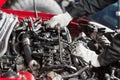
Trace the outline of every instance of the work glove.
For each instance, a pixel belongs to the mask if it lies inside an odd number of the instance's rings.
[[[86,47],[85,46],[82,42],[79,42],[76,47],[75,52],[74,51],[73,55],[80,57],[85,61],[88,63],[92,63],[90,64],[93,65],[95,67],[100,67],[100,65],[98,61],[98,55],[93,51]]]
[[[65,12],[65,13],[57,15],[53,17],[48,21],[48,25],[52,28],[56,27],[56,25],[58,25],[62,28],[66,27],[70,22],[72,19],[72,18],[68,12]]]

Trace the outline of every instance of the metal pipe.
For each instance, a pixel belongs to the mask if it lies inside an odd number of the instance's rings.
[[[83,72],[84,71],[90,68],[89,66],[86,66],[84,67],[75,73],[69,75],[63,76],[62,75],[63,79],[74,77],[77,76]]]
[[[57,25],[58,31],[58,33],[59,45],[60,57],[60,61],[63,62],[62,55],[62,49],[61,40],[60,31],[60,27],[61,26]]]
[[[30,45],[30,43],[29,34],[25,33],[22,35],[22,42],[24,54],[25,60],[29,68],[34,72],[34,70],[41,68],[40,67],[40,66],[37,62],[37,61],[32,58],[32,51]]]
[[[37,11],[36,4],[35,0],[33,0],[34,11],[35,13],[35,18],[39,18],[38,17]]]

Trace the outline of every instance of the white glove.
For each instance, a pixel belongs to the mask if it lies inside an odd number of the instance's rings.
[[[66,27],[70,22],[72,19],[72,18],[68,12],[65,12],[67,13],[57,15],[51,18],[48,22],[49,26],[52,28],[53,28],[57,25],[59,24],[61,27],[62,28]]]
[[[100,67],[100,65],[98,59],[98,55],[93,51],[85,47],[83,43],[81,42],[77,44],[76,49],[76,51],[77,52],[73,53],[73,55],[78,56],[82,58],[84,58],[82,59],[89,63],[90,61],[91,63],[94,67]]]

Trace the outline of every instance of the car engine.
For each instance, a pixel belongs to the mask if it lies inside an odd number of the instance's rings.
[[[83,42],[89,49],[94,51],[98,54],[100,54],[106,47],[110,45],[110,40],[114,33],[115,32],[108,29],[106,31],[105,28],[99,24],[87,23],[80,23],[79,25],[80,33],[78,37],[74,38],[72,37],[70,32],[68,28],[66,27],[63,29],[61,29],[59,23],[53,30],[48,24],[47,26],[47,22],[43,22],[41,18],[30,18],[32,17],[25,18],[18,22],[18,20],[16,16],[6,14],[6,13],[1,12],[0,15],[0,67],[0,71],[1,77],[10,78],[15,78],[19,75],[18,72],[21,71],[27,71],[34,75],[35,79],[36,80],[119,80],[120,76],[119,77],[120,71],[119,61],[110,65],[106,67],[94,68],[90,63],[86,63],[83,59],[79,57],[74,55],[75,49],[76,48],[78,43]],[[70,25],[67,27],[71,27]]]

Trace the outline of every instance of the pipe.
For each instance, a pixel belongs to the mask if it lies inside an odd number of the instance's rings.
[[[39,18],[38,17],[37,11],[36,4],[35,0],[33,0],[34,9],[35,17],[35,18]]]
[[[62,75],[63,79],[74,77],[79,75],[84,71],[90,68],[89,66],[86,66],[82,69],[81,69],[75,73],[64,76],[63,77]]]

